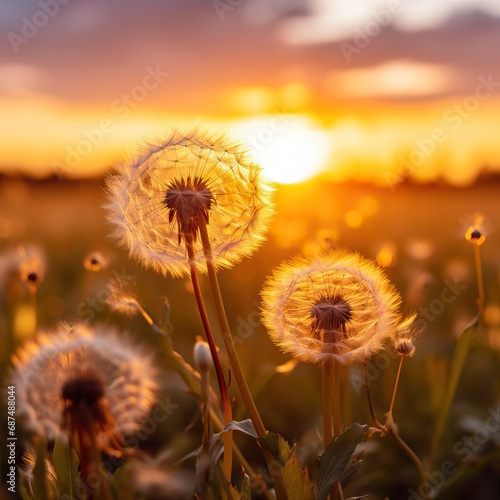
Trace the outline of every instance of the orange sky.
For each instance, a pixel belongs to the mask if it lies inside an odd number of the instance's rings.
[[[199,119],[227,127],[232,137],[246,141],[266,170],[278,182],[296,182],[322,172],[337,181],[352,179],[390,185],[408,177],[421,182],[442,178],[456,184],[471,183],[485,165],[488,169],[499,170],[500,146],[498,142],[497,118],[500,110],[500,72],[494,47],[500,46],[500,20],[491,11],[453,11],[453,1],[446,16],[438,9],[420,27],[406,27],[404,9],[389,11],[389,4],[371,1],[371,10],[350,25],[339,23],[338,13],[349,14],[349,3],[337,12],[329,28],[306,0],[287,3],[270,1],[266,9],[258,2],[252,2],[253,8],[227,3],[224,12],[200,1],[168,2],[161,6],[150,0],[140,8],[133,2],[103,4],[93,0],[84,4],[58,3],[51,12],[28,2],[2,8],[2,22],[8,41],[0,47],[0,134],[3,172],[21,171],[33,175],[88,176],[101,174],[112,164],[125,158],[131,148],[143,138],[168,132],[169,127]]]

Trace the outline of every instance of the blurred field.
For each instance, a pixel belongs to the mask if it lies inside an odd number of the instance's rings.
[[[379,261],[403,296],[403,311],[417,311],[426,328],[417,341],[417,355],[405,362],[395,412],[401,433],[421,457],[426,455],[438,406],[442,398],[447,366],[458,335],[476,313],[476,284],[473,247],[463,236],[478,214],[484,215],[487,239],[481,248],[486,291],[485,323],[469,356],[440,453],[440,461],[447,457],[462,465],[461,458],[451,451],[454,443],[473,428],[474,419],[484,419],[499,397],[500,303],[500,214],[499,183],[492,181],[461,189],[441,185],[421,186],[402,184],[394,189],[352,184],[331,184],[313,181],[305,184],[279,187],[276,193],[277,211],[268,240],[252,258],[220,274],[222,293],[244,369],[267,426],[290,440],[298,441],[302,459],[312,461],[307,451],[319,439],[321,407],[320,368],[302,365],[287,374],[276,374],[275,367],[290,360],[272,345],[258,319],[259,291],[266,277],[279,262],[302,251],[311,254],[321,247],[342,246]],[[128,319],[109,312],[101,301],[107,280],[115,273],[133,278],[142,304],[156,321],[162,316],[162,295],[169,297],[176,349],[189,361],[195,336],[203,334],[188,281],[166,279],[135,265],[109,238],[101,206],[104,198],[103,181],[33,181],[3,177],[0,182],[0,257],[19,244],[37,243],[47,257],[47,273],[38,290],[38,326],[51,329],[60,319],[72,320],[80,316],[92,321],[107,321],[122,326],[146,343],[156,344],[147,326],[140,318]],[[406,498],[408,485],[416,483],[414,467],[389,439],[372,438],[366,446],[365,463],[347,496],[371,492],[381,495],[391,493],[391,499]],[[155,447],[164,437],[181,457],[197,446],[199,421],[187,432],[183,431],[196,417],[196,401],[185,392],[179,377],[166,370],[163,383],[167,394],[178,407],[164,427],[158,430],[148,446]],[[20,306],[29,304],[27,291],[0,273],[2,306],[0,322],[2,340],[14,329],[17,343],[30,336],[31,325]],[[454,498],[497,498],[500,493],[498,456],[477,470]],[[345,376],[343,410],[345,420],[371,423],[356,366]],[[371,383],[376,407],[382,414],[388,408],[396,366],[393,358],[388,368],[379,369]],[[81,262],[91,251],[100,251],[111,259],[109,267],[95,274],[85,270]],[[484,486],[485,496],[467,496],[471,484]],[[242,438],[254,461],[260,461],[258,450]],[[451,290],[454,300],[438,304],[444,289]],[[245,418],[237,397],[235,418]]]

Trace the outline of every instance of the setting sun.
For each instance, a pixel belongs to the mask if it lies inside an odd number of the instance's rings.
[[[250,148],[269,179],[282,184],[291,184],[309,179],[325,168],[329,150],[326,133],[317,129],[313,121],[299,116],[274,114],[243,121],[236,125],[236,133]]]

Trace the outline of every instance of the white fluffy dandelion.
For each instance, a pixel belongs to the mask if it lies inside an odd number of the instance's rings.
[[[381,348],[384,342],[394,334],[401,319],[399,311],[400,296],[381,269],[369,260],[343,250],[338,250],[311,261],[301,258],[281,265],[267,282],[262,292],[263,304],[263,321],[273,341],[285,351],[304,361],[319,362],[332,358],[344,363],[365,359]]]
[[[94,432],[98,438],[104,441],[108,438],[113,441],[114,437],[132,433],[140,428],[141,421],[147,414],[155,401],[156,373],[151,357],[112,330],[102,327],[92,329],[81,323],[70,326],[62,325],[54,333],[41,333],[16,353],[14,357],[14,370],[11,377],[11,383],[16,389],[18,416],[23,419],[28,430],[49,440],[59,437],[64,438],[82,429],[74,428],[81,424],[90,432]],[[92,422],[81,423],[83,413],[89,416]]]
[[[201,272],[206,272],[206,250],[209,245],[214,265],[218,268],[230,268],[242,258],[250,255],[263,240],[273,210],[270,199],[271,190],[261,177],[261,170],[237,143],[232,143],[224,136],[197,132],[193,133],[176,133],[166,140],[147,145],[141,155],[126,164],[121,165],[108,182],[108,220],[114,229],[113,236],[128,248],[131,255],[148,267],[177,277],[190,274],[190,263],[195,263]]]

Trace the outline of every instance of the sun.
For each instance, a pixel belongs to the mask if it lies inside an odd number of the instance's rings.
[[[292,184],[307,180],[326,168],[328,156],[328,142],[326,133],[318,129],[313,121],[301,116],[276,114],[263,116],[242,121],[236,124],[234,128],[238,137],[248,146],[263,169],[264,175],[271,180],[281,184]]]

